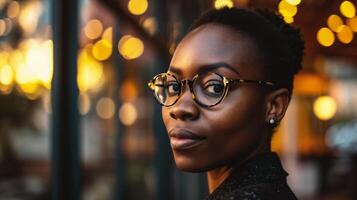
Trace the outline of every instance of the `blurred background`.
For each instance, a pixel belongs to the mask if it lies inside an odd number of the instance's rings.
[[[303,200],[342,200],[357,199],[357,30],[356,1],[322,0],[106,0],[72,0],[74,4],[78,3],[78,13],[60,11],[54,12],[54,0],[0,0],[0,200],[50,199],[54,192],[53,188],[60,187],[63,182],[53,178],[53,162],[62,166],[54,148],[78,148],[77,155],[70,163],[81,163],[80,169],[72,168],[72,172],[77,170],[80,179],[78,191],[73,191],[86,200],[118,199],[133,200],[141,199],[182,200],[193,200],[202,199],[208,194],[205,174],[184,173],[175,168],[160,114],[160,108],[154,101],[145,84],[154,74],[165,71],[177,44],[186,32],[191,22],[206,9],[227,6],[265,8],[276,10],[284,16],[285,21],[301,28],[306,44],[306,51],[302,71],[296,78],[294,95],[285,118],[273,139],[273,148],[282,158],[284,167],[290,172],[289,183],[296,195]],[[79,54],[74,59],[77,69],[74,91],[78,93],[71,101],[75,106],[78,102],[78,120],[72,122],[74,127],[78,127],[78,142],[58,144],[53,135],[53,118],[59,114],[52,111],[51,98],[56,97],[51,89],[51,82],[54,76],[54,50],[55,42],[53,34],[57,16],[66,16],[75,22],[77,31],[70,32],[79,49],[71,49]]]

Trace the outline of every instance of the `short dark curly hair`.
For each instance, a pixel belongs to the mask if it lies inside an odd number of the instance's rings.
[[[210,10],[204,13],[191,25],[190,30],[191,31],[203,25],[211,23],[220,24],[228,26],[251,38],[256,44],[265,64],[264,69],[264,73],[269,81],[276,83],[278,88],[287,88],[291,96],[293,88],[293,81],[294,77],[301,69],[302,60],[304,52],[304,43],[299,29],[295,28],[284,21],[281,15],[269,10],[260,10],[258,9],[250,10],[242,8],[226,8]]]

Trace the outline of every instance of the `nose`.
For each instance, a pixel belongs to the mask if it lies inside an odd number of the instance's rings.
[[[188,121],[196,120],[199,116],[199,110],[197,106],[192,98],[191,93],[189,89],[183,91],[183,93],[176,103],[172,106],[170,112],[169,110],[170,117],[177,120]]]

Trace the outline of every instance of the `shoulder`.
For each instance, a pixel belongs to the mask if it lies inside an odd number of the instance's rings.
[[[231,190],[231,191],[223,195],[224,197],[220,198],[216,198],[218,199],[241,200],[297,200],[296,196],[294,194],[286,183],[282,182],[275,182],[277,183],[264,184],[250,185],[252,186],[243,187],[235,190]]]

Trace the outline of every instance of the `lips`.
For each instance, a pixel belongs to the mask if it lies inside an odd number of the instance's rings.
[[[196,147],[202,143],[204,142],[205,137],[199,135],[185,129],[179,129],[175,128],[177,129],[173,129],[170,131],[169,132],[171,147],[176,150],[185,150],[190,149]]]

